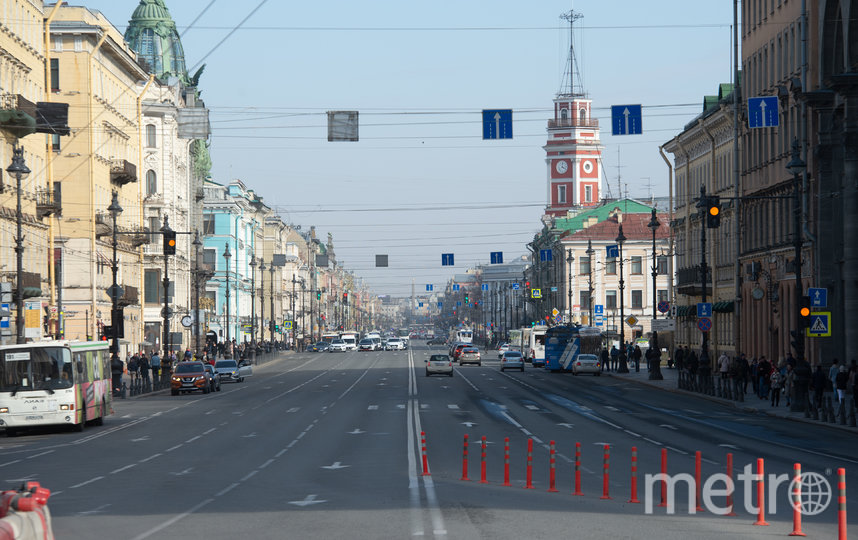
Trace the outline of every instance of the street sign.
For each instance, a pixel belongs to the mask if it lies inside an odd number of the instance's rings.
[[[490,263],[493,264],[502,264],[503,262],[503,253],[501,252],[491,252],[490,255]]]
[[[461,301],[457,301],[456,303],[457,307],[460,307],[462,305]]]
[[[419,302],[418,305],[419,308],[422,308],[423,306],[423,302]]]
[[[389,262],[388,255],[376,255],[375,258],[376,258],[376,262],[375,266],[378,267],[387,267],[389,266]]]
[[[642,133],[642,108],[640,104],[635,105],[616,105],[611,107],[612,115],[612,135],[633,135]]]
[[[287,330],[291,330],[293,326],[293,321],[284,321],[283,327]]]
[[[705,303],[701,302],[697,304],[697,318],[710,318],[712,315],[712,303],[707,302]]]
[[[551,262],[553,259],[553,254],[552,250],[548,249],[542,249],[544,250],[540,250],[540,261],[543,262]]]
[[[2,303],[0,306],[0,310],[5,314],[0,320],[0,328],[6,329],[10,328],[10,319],[11,315],[10,306],[12,304],[6,303]]]
[[[558,288],[556,287],[552,287],[550,288],[551,292],[557,292],[558,290]]]
[[[552,315],[556,317],[560,312],[555,308],[553,308],[552,311]]]
[[[520,285],[517,283],[513,283],[512,285],[512,289],[514,290],[518,290],[520,289]]]
[[[670,310],[670,306],[669,302],[665,301],[660,301],[657,306],[658,311],[662,313],[666,313]]]
[[[827,308],[827,288],[808,288],[808,295],[811,301],[811,308]]]
[[[610,245],[606,246],[606,256],[609,258],[615,258],[619,257],[619,247],[616,243],[615,245]]]
[[[441,301],[437,302],[437,306],[439,309],[443,307],[443,302],[439,302]]]
[[[426,291],[429,292],[433,291],[433,285],[431,284],[427,284],[426,287]]]
[[[635,316],[631,315],[630,316],[626,318],[625,322],[631,327],[633,327],[638,323],[638,319]]]
[[[712,320],[707,317],[698,318],[697,324],[698,328],[701,332],[709,332],[712,327]]]
[[[675,331],[675,319],[651,319],[651,330],[655,332],[666,332]]]
[[[453,288],[452,286],[453,291],[459,291],[460,289],[460,285],[458,284],[453,284]]]
[[[604,322],[604,318],[601,316],[594,316],[594,321],[596,326],[603,326]]]
[[[532,288],[531,293],[532,298],[540,298],[542,297],[541,293],[541,289],[533,289]]]
[[[749,128],[779,127],[778,106],[778,100],[777,96],[764,96],[762,97],[748,97],[748,122]]]
[[[481,289],[484,291],[488,291],[489,289],[489,285],[487,284],[482,284]]]
[[[831,312],[813,312],[810,317],[810,325],[806,330],[806,335],[810,337],[831,337]]]
[[[597,315],[603,315],[604,313],[604,305],[597,304],[595,305],[594,306],[594,314]]]
[[[562,321],[562,316],[558,315],[554,317],[555,322],[557,323],[561,323]]]
[[[483,140],[502,139],[513,139],[512,122],[512,109],[503,109],[501,110],[482,110],[483,130]]]
[[[119,285],[112,285],[107,288],[106,292],[109,298],[113,299],[114,295],[114,291],[117,298],[123,297],[124,293],[124,289]]]
[[[442,266],[453,266],[454,264],[454,254],[450,253],[446,254],[442,254]]]

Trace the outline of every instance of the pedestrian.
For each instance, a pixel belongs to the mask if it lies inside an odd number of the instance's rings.
[[[148,359],[145,354],[141,354],[140,360],[138,362],[138,368],[143,381],[144,385],[150,384],[150,371],[151,367]]]
[[[616,346],[617,345],[613,345],[610,352],[611,362],[611,366],[610,370],[615,372],[618,370],[619,362],[619,351]]]
[[[725,379],[729,378],[730,365],[731,363],[729,358],[723,350],[719,358],[718,362],[719,368],[719,372],[723,383]]]
[[[761,356],[757,369],[759,380],[759,398],[766,400],[769,396],[769,387],[771,374],[773,370],[771,365],[768,361],[765,356]]]
[[[795,381],[796,375],[792,364],[787,362],[783,379],[783,385],[786,402],[786,406],[789,407],[791,403],[792,396],[795,386]]]
[[[675,359],[675,363],[676,369],[680,371],[684,369],[684,353],[683,349],[680,345],[676,350],[674,354]]]
[[[851,389],[853,398],[853,402],[858,399],[858,368],[852,373],[853,375]]]
[[[132,385],[138,376],[139,355],[135,353],[131,358],[130,362],[127,365],[128,372],[131,379]]]
[[[603,347],[601,354],[601,371],[605,371],[609,369],[608,364],[610,357],[607,347]]]
[[[823,396],[826,386],[827,379],[821,365],[817,365],[812,377],[812,385],[814,392],[814,405],[817,409],[822,408]]]
[[[845,365],[839,367],[838,373],[835,379],[835,387],[838,403],[838,404],[842,403],[845,398],[845,394],[848,382],[848,373]]]
[[[835,385],[836,378],[839,372],[839,360],[836,358],[834,358],[833,363],[829,370],[828,374],[828,378],[830,383],[830,390],[836,393],[835,388],[836,390],[836,383]]]
[[[747,386],[748,380],[750,373],[750,367],[747,360],[746,356],[743,352],[739,358],[739,377],[743,395],[744,394],[747,394]]]
[[[153,350],[150,360],[150,369],[151,367],[153,381],[158,382],[159,380],[159,375],[161,363],[160,355],[159,357],[157,350]]]
[[[769,379],[771,387],[771,406],[779,406],[780,395],[783,384],[783,378],[779,370],[773,369],[770,374]]]
[[[632,356],[635,363],[635,371],[638,372],[640,371],[640,364],[642,356],[642,352],[639,346],[636,344],[632,350]]]

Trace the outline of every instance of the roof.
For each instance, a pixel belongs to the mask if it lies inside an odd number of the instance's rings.
[[[586,210],[573,217],[567,218],[557,218],[554,222],[555,229],[575,232],[584,229],[584,224],[594,216],[599,223],[609,219],[610,215],[614,213],[618,210],[625,216],[632,214],[645,214],[648,220],[651,214],[652,207],[646,205],[631,199],[624,199],[608,202],[596,208]]]
[[[606,220],[586,228],[564,236],[563,240],[591,240],[613,241],[617,238],[619,225],[616,215]],[[652,240],[652,232],[648,225],[651,219],[651,213],[645,214],[638,213],[636,214],[624,214],[622,219],[623,233],[627,240]],[[669,237],[669,214],[656,214],[661,226],[656,230],[656,239],[665,239]]]

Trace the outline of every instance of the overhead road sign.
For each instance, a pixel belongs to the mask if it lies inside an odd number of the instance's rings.
[[[831,337],[831,312],[813,312],[810,317],[810,325],[806,330],[806,335],[810,337]]]
[[[502,264],[503,262],[503,253],[501,252],[491,252],[490,255],[490,263],[493,264]]]
[[[698,319],[697,323],[698,329],[702,332],[709,332],[712,327],[712,320],[707,317],[703,317]]]
[[[446,254],[442,254],[442,266],[453,266],[454,264],[454,254],[450,253]]]
[[[748,97],[748,122],[749,128],[779,127],[778,104],[778,100],[777,96],[764,96],[762,97]]]
[[[375,266],[378,267],[388,267],[388,255],[376,255],[376,262]]]
[[[427,284],[426,287],[426,291],[428,292],[432,292],[433,290],[433,285],[431,284]]]
[[[327,111],[328,127],[328,142],[341,141],[349,141],[353,142],[359,140],[358,133],[358,128],[359,124],[358,119],[359,115],[358,111]]]
[[[712,303],[708,302],[705,303],[701,302],[697,304],[697,318],[708,318],[712,317]]]
[[[609,258],[615,258],[619,257],[619,246],[616,244],[612,245],[610,245],[606,246],[606,256]]]
[[[490,290],[489,289],[489,285],[487,284],[482,284],[481,286],[481,290],[486,291]]]
[[[642,106],[639,104],[635,105],[616,105],[611,107],[612,113],[612,135],[634,135],[642,133]]]
[[[827,288],[808,288],[808,294],[807,294],[810,298],[812,308],[827,308]]]
[[[543,262],[551,262],[553,259],[553,251],[549,249],[542,249],[544,250],[540,250],[540,261]]]
[[[501,110],[482,110],[483,130],[483,140],[502,139],[513,139],[512,122],[512,109],[503,109]]]

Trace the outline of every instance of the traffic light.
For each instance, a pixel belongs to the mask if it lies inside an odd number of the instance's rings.
[[[317,291],[316,296],[317,300],[321,300],[321,292],[319,291]]]
[[[469,303],[469,297],[468,293],[465,293],[464,298],[464,302],[467,306]]]
[[[109,341],[112,337],[112,327],[108,325],[102,325],[101,333],[99,337],[100,341]]]
[[[717,228],[720,226],[721,212],[720,197],[715,196],[708,197],[706,206],[707,212],[707,228]]]
[[[799,331],[810,327],[811,311],[811,300],[809,296],[802,296],[800,299],[798,325]]]
[[[790,343],[793,348],[796,352],[798,357],[802,357],[804,350],[804,338],[802,330],[790,330],[790,337],[791,335]]]
[[[342,300],[343,304],[348,304],[348,292],[344,292],[342,296]]]
[[[176,255],[176,232],[171,230],[163,232],[163,251],[164,255]]]

